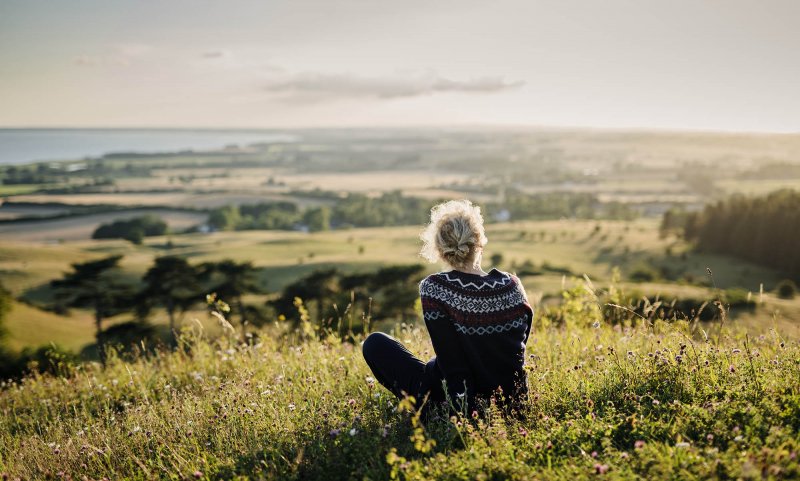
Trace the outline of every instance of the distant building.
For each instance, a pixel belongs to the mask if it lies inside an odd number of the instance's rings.
[[[493,214],[493,219],[497,222],[506,222],[510,220],[511,218],[511,214],[509,210],[507,209],[503,209]]]

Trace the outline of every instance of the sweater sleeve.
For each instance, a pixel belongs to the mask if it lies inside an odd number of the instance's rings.
[[[437,300],[430,296],[427,289],[429,281],[423,280],[420,286],[420,293],[424,320],[429,333],[436,356],[436,364],[443,374],[446,384],[447,394],[456,409],[462,410],[462,403],[469,403],[474,393],[474,380],[470,370],[454,324],[447,311]]]
[[[530,332],[533,321],[533,317],[534,313],[533,308],[529,301],[526,291],[520,280],[516,275],[512,275],[512,278],[516,285],[524,300],[524,305],[528,313],[528,320],[525,332],[525,336],[524,341],[526,343],[529,338]]]

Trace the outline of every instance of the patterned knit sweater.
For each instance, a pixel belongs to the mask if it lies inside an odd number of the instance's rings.
[[[428,362],[428,369],[435,369],[434,375],[446,382],[447,392],[454,403],[466,398],[470,411],[477,398],[486,398],[499,387],[512,400],[527,393],[526,376],[524,369],[525,347],[534,313],[519,279],[511,274],[493,269],[485,276],[453,271],[431,274],[420,283],[420,293],[424,318],[436,355],[435,362]]]

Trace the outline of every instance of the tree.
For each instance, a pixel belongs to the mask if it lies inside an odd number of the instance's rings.
[[[329,208],[324,206],[314,208],[310,208],[306,210],[303,216],[303,222],[307,225],[309,230],[313,232],[330,230],[330,226],[331,212]]]
[[[0,341],[2,341],[7,334],[7,331],[4,324],[5,319],[6,315],[10,312],[12,305],[13,297],[10,291],[0,282]]]
[[[137,313],[144,318],[148,316],[150,311],[154,306],[159,305],[164,307],[169,318],[170,330],[174,344],[175,338],[176,311],[182,314],[201,298],[198,280],[198,271],[183,258],[174,256],[165,256],[156,259],[143,278],[145,286],[139,294],[140,301],[137,305]]]
[[[167,224],[159,217],[152,215],[146,215],[130,219],[118,220],[108,224],[102,224],[95,230],[92,236],[93,239],[110,239],[119,238],[127,240],[135,244],[142,244],[144,237],[164,235],[167,231]]]
[[[493,267],[499,267],[503,262],[504,258],[502,254],[500,253],[496,253],[491,255],[490,260]]]
[[[119,272],[118,265],[122,255],[114,255],[103,259],[81,263],[72,264],[72,272],[66,273],[62,279],[51,281],[51,286],[55,289],[56,300],[64,307],[87,308],[92,309],[94,314],[96,333],[101,361],[105,361],[102,345],[102,323],[107,318],[125,311],[131,307],[131,301],[134,291],[132,286],[118,282]]]
[[[239,263],[232,260],[225,260],[215,263],[205,263],[200,266],[200,277],[212,282],[211,292],[215,292],[219,298],[231,305],[239,315],[242,326],[244,327],[246,310],[242,298],[245,294],[263,292],[257,277],[257,270],[250,261]]]
[[[339,290],[338,270],[335,268],[317,270],[289,285],[284,288],[282,296],[267,303],[279,313],[299,323],[299,318],[291,314],[295,311],[294,298],[300,298],[305,302],[316,301],[318,322],[320,326],[325,316],[325,307]]]
[[[209,215],[208,224],[219,230],[233,230],[238,226],[241,221],[241,214],[238,206],[234,205],[228,205],[212,210]]]
[[[372,291],[382,293],[381,300],[377,305],[375,319],[381,319],[399,317],[404,320],[415,315],[413,308],[415,302],[418,297],[418,285],[423,276],[424,266],[419,264],[407,265],[388,266],[380,269],[374,274],[372,281]]]
[[[791,279],[785,279],[777,284],[776,290],[778,297],[782,299],[793,299],[797,292],[797,286]]]

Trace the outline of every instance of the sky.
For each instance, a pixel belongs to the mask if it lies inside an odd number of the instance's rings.
[[[1,0],[0,5],[0,127],[191,127],[258,128],[494,125],[781,132],[800,132],[800,2],[789,0],[551,0],[423,0],[212,0]]]

